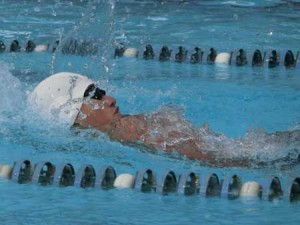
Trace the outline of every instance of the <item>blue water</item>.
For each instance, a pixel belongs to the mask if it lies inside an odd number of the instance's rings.
[[[152,43],[156,52],[163,45],[176,46],[183,45],[192,50],[196,45],[206,50],[213,46],[219,51],[234,51],[242,47],[250,52],[257,48],[268,51],[274,49],[283,52],[290,49],[296,52],[300,50],[300,3],[295,1],[108,1],[32,1],[2,0],[0,4],[1,18],[0,39],[8,45],[17,38],[23,47],[29,38],[39,44],[52,43],[58,39],[63,41],[70,37],[96,40],[102,50],[94,57],[84,57],[46,52],[24,53],[0,53],[0,163],[12,164],[19,159],[29,159],[34,163],[48,160],[55,164],[71,162],[77,170],[82,164],[90,163],[98,170],[104,165],[112,165],[118,174],[127,172],[133,174],[140,169],[151,168],[159,174],[172,169],[178,175],[188,171],[194,171],[202,176],[208,172],[216,172],[220,178],[232,173],[238,173],[244,181],[251,180],[262,181],[268,176],[277,175],[286,186],[288,179],[299,176],[300,169],[299,165],[283,168],[279,165],[262,168],[218,168],[205,166],[198,162],[169,156],[160,152],[154,154],[141,149],[110,141],[103,133],[95,137],[88,131],[76,134],[65,127],[41,120],[31,110],[26,101],[28,95],[39,82],[52,73],[64,70],[83,73],[94,79],[112,96],[116,98],[121,112],[133,114],[164,110],[171,107],[181,110],[183,115],[197,127],[206,122],[213,131],[222,133],[230,139],[244,136],[249,132],[257,142],[257,149],[248,156],[274,160],[281,154],[288,154],[287,150],[280,153],[275,152],[278,146],[266,145],[261,138],[261,130],[269,132],[299,129],[300,113],[300,83],[299,68],[287,69],[281,66],[273,69],[229,66],[179,64],[172,62],[145,61],[141,59],[127,58],[113,59],[114,43],[123,42],[127,46],[142,49],[145,44]],[[0,179],[0,224],[185,224],[193,222],[207,224],[299,224],[299,203],[292,204],[284,200],[269,201],[240,199],[232,201],[220,198],[188,197],[174,195],[164,196],[155,193],[145,194],[128,189],[103,191],[92,189],[45,187],[30,184],[22,185]],[[240,149],[232,148],[236,154],[244,155]]]

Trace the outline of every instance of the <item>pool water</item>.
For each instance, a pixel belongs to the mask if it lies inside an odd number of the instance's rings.
[[[0,163],[10,164],[21,159],[28,159],[33,162],[49,161],[56,165],[69,162],[77,169],[84,164],[92,164],[97,171],[104,165],[112,165],[118,174],[127,173],[135,174],[139,169],[150,168],[159,175],[171,169],[178,175],[190,170],[202,176],[209,172],[216,173],[220,178],[236,173],[245,181],[254,180],[261,182],[271,176],[278,176],[285,186],[288,180],[299,176],[300,165],[275,164],[262,168],[221,168],[207,165],[181,157],[167,155],[159,151],[154,154],[137,147],[127,146],[111,141],[104,135],[90,130],[78,133],[72,131],[62,125],[42,120],[31,109],[26,100],[29,94],[39,82],[54,72],[69,71],[82,73],[97,81],[107,94],[115,97],[122,113],[134,114],[168,110],[179,113],[199,128],[205,123],[214,131],[225,135],[224,141],[229,146],[234,138],[249,136],[256,145],[255,151],[246,154],[250,157],[272,161],[290,154],[299,154],[299,142],[291,149],[278,150],[281,146],[267,145],[262,137],[264,133],[299,129],[300,113],[300,67],[288,69],[281,65],[275,68],[245,66],[196,64],[152,61],[146,61],[141,58],[113,58],[115,43],[123,43],[129,47],[135,47],[142,51],[146,44],[153,44],[156,56],[163,45],[168,45],[175,53],[179,45],[185,46],[191,52],[196,45],[206,51],[213,46],[219,52],[225,51],[229,52],[244,48],[249,54],[258,48],[262,51],[279,50],[282,56],[287,50],[300,51],[300,5],[299,1],[146,1],[92,1],[0,0],[1,20],[0,39],[8,46],[16,38],[23,48],[27,40],[32,39],[38,44],[50,43],[51,47],[56,40],[65,41],[70,37],[95,41],[100,51],[94,56],[65,55],[58,52],[0,53]],[[62,188],[29,184],[22,185],[1,179],[0,224],[185,224],[193,222],[207,224],[299,224],[299,203],[291,203],[283,199],[271,201],[255,199],[241,199],[231,200],[215,197],[169,195],[163,196],[157,193],[146,194],[129,189],[115,189],[105,190],[70,187]],[[232,154],[245,154],[240,148],[232,147]]]

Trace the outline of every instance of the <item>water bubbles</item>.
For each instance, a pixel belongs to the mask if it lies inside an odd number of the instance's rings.
[[[103,104],[99,105],[100,104],[93,104],[92,110],[93,108],[93,110],[104,109],[104,108]]]
[[[21,90],[21,83],[15,76],[14,77],[10,71],[14,69],[12,64],[8,64],[1,61],[0,62],[0,68],[1,66],[0,75],[0,92],[1,96],[0,103],[0,113],[3,109],[3,111],[9,111],[20,110],[20,103],[24,102],[23,94]],[[12,97],[13,94],[13,99]]]
[[[110,2],[111,6],[111,9],[114,10],[115,6],[115,1],[111,0]]]
[[[87,118],[86,114],[85,114],[80,111],[79,114],[80,119],[82,119],[82,120]]]
[[[69,42],[75,45],[71,48],[69,48],[72,52],[63,52],[64,54],[73,53],[75,52],[75,55],[83,55],[88,58],[88,67],[86,62],[75,57],[71,59],[74,66],[70,72],[84,73],[93,76],[93,74],[101,74],[106,75],[109,70],[109,58],[111,57],[110,53],[112,52],[113,44],[112,46],[114,21],[114,13],[112,12],[115,2],[113,1],[105,1],[96,0],[92,1],[85,1],[86,3],[82,11],[78,12],[81,17],[67,34],[63,32],[60,48],[61,52]],[[57,50],[55,60],[53,68],[60,68],[59,70],[63,69],[60,61],[65,61],[64,56]],[[67,66],[69,70],[70,68],[69,64],[65,64],[62,66]],[[80,50],[86,47],[86,52]],[[102,73],[98,70],[102,68]],[[73,62],[74,59],[77,63]]]

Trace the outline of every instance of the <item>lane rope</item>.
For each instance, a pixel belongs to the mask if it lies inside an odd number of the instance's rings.
[[[127,47],[121,43],[115,49],[113,56],[115,59],[123,57],[136,57],[148,61],[152,60],[162,62],[170,61],[170,62],[194,64],[221,64],[232,65],[240,67],[244,66],[273,68],[277,67],[294,68],[300,68],[300,50],[293,51],[289,49],[287,50],[277,50],[273,49],[264,51],[257,49],[248,50],[241,48],[240,49],[227,52],[219,52],[214,48],[210,48],[206,50],[199,47],[186,48],[183,46],[158,46],[149,44],[144,47],[137,48],[131,47]],[[58,40],[51,44],[36,44],[31,40],[27,41],[24,48],[22,48],[18,40],[13,40],[8,48],[3,41],[0,40],[0,53],[7,52],[49,52],[53,53],[57,51],[57,49],[63,54],[68,55],[91,56],[98,54],[98,46],[91,40],[79,40],[70,38],[62,43]]]
[[[268,201],[279,199],[291,202],[295,202],[300,200],[300,177],[289,178],[282,184],[281,180],[276,176],[269,177],[260,182],[250,180],[243,182],[240,176],[236,174],[229,174],[222,179],[215,173],[208,173],[201,176],[194,172],[186,172],[177,176],[173,170],[163,172],[159,177],[152,169],[144,169],[137,171],[135,175],[124,173],[117,174],[115,170],[112,166],[103,166],[97,171],[92,164],[84,164],[76,172],[72,164],[68,163],[64,163],[57,166],[48,161],[42,161],[34,164],[29,160],[23,159],[17,161],[11,166],[6,164],[0,165],[0,177],[5,178],[17,183],[22,184],[32,183],[38,185],[45,186],[52,185],[60,187],[74,186],[80,188],[92,188],[104,190],[114,188],[130,188],[136,191],[147,193],[150,192],[165,195],[171,194],[189,196],[218,197],[231,200],[241,198],[255,198]]]

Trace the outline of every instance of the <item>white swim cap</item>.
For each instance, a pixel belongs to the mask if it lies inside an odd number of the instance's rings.
[[[83,102],[84,93],[89,85],[93,84],[94,82],[85,76],[73,73],[67,72],[62,72],[53,75],[47,78],[40,83],[34,90],[31,94],[29,98],[29,102],[33,105],[34,109],[37,109],[38,113],[47,118],[56,120],[61,123],[65,123],[72,126],[79,112]]]

